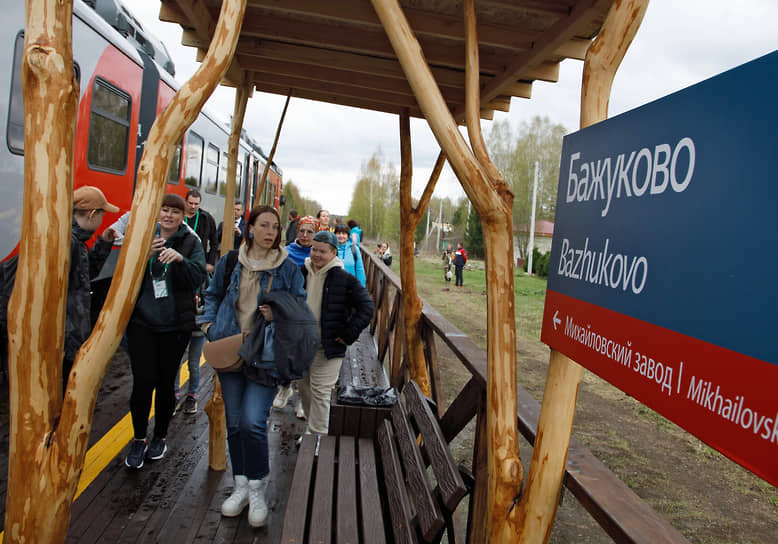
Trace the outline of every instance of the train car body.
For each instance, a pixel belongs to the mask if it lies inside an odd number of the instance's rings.
[[[121,208],[117,214],[108,214],[103,222],[103,229],[131,207],[137,170],[148,134],[155,118],[168,104],[179,86],[173,76],[173,66],[162,43],[147,34],[136,19],[116,0],[75,0],[74,5],[73,28],[74,69],[80,91],[75,133],[74,158],[74,186],[93,185],[102,189],[108,200]],[[3,44],[0,48],[0,66],[4,67],[0,83],[0,124],[5,142],[0,148],[0,259],[15,253],[20,238],[24,164],[23,98],[21,80],[21,61],[24,43],[24,2],[13,2],[5,6]],[[219,222],[223,216],[227,166],[229,128],[204,110],[198,117],[180,143],[169,172],[166,191],[184,196],[189,189],[198,188],[204,196],[202,204]],[[236,199],[251,203],[266,159],[260,148],[248,138],[242,138],[239,148]],[[282,188],[282,171],[272,164],[262,202],[279,207]]]

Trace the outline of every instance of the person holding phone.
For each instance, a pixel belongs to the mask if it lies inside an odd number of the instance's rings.
[[[166,194],[163,199],[155,235],[150,248],[139,295],[127,328],[128,347],[133,378],[130,406],[134,437],[124,463],[128,468],[139,469],[144,466],[144,460],[160,460],[167,452],[166,434],[175,406],[174,383],[181,359],[195,325],[195,305],[194,292],[206,278],[206,263],[202,245],[196,235],[183,225],[185,206],[184,200],[176,194]],[[155,390],[155,421],[152,441],[147,445],[147,428],[152,399],[152,394]]]

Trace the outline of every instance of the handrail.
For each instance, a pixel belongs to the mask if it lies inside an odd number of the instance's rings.
[[[580,503],[615,542],[636,543],[684,543],[689,541],[628,487],[580,442],[572,437],[569,448],[564,483]],[[441,416],[441,426],[449,441],[458,434],[479,411],[477,399],[485,396],[487,356],[469,337],[443,317],[437,310],[425,302],[422,311],[422,323],[450,349],[471,374],[472,378]],[[376,302],[377,308],[373,329],[377,339],[386,337],[391,361],[402,359],[401,355],[391,349],[394,331],[380,330],[386,321],[395,326],[402,323],[397,313],[385,306],[379,307],[377,296],[382,296],[384,301],[391,301],[393,297],[387,290],[388,284],[394,291],[394,297],[401,296],[402,290],[400,278],[378,258],[362,248],[368,282],[368,289]],[[519,384],[517,414],[519,431],[530,444],[534,444],[541,405]],[[430,371],[433,393],[441,411],[444,404],[437,394],[440,390],[439,375]],[[396,369],[393,364],[391,371],[400,370],[400,376],[391,375],[393,385],[403,375],[402,369]],[[478,440],[474,444],[473,459],[477,457]],[[389,319],[394,312],[395,320]]]

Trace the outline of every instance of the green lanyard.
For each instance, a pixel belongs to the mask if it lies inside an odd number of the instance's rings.
[[[150,276],[153,280],[155,279],[153,273],[152,268],[152,264],[155,258],[156,257],[151,257],[149,260],[149,268]],[[165,277],[168,269],[169,267],[169,262],[164,265],[163,273],[160,279]]]
[[[192,229],[193,230],[196,232],[198,223],[199,221],[199,210],[196,212],[194,228],[193,226]],[[189,219],[190,218],[186,217],[185,218],[187,225],[192,226],[190,225],[189,224]]]

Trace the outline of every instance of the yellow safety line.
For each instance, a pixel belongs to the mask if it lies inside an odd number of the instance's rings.
[[[130,441],[134,434],[132,427],[131,415],[129,412],[107,432],[87,451],[82,472],[73,501],[75,501],[80,495]],[[182,364],[180,370],[179,391],[188,382],[189,376],[188,364]],[[149,420],[154,416],[154,403],[152,398]],[[0,544],[3,542],[4,530],[0,535]],[[205,361],[201,355],[200,366],[202,367]]]

